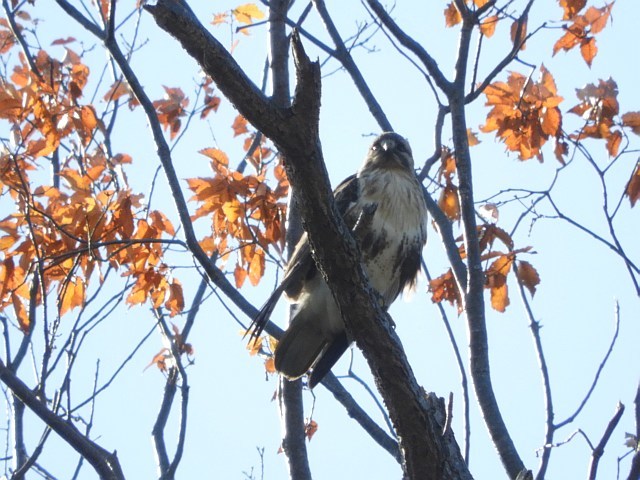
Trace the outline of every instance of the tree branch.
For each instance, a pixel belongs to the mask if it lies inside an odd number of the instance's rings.
[[[321,18],[334,44],[335,48],[333,55],[344,67],[351,77],[355,85],[368,107],[370,112],[377,122],[382,131],[392,131],[393,129],[382,108],[369,88],[363,76],[345,45],[326,7],[324,0],[313,0],[313,3]]]
[[[28,387],[7,368],[0,359],[0,380],[7,385],[18,398],[36,415],[90,463],[101,478],[107,480],[121,480],[125,478],[115,453],[109,452],[81,434],[74,426],[48,409],[45,404],[40,401],[29,387]]]
[[[625,408],[623,404],[619,402],[616,408],[615,414],[609,422],[601,439],[592,452],[591,462],[589,467],[588,480],[595,480],[599,461],[604,452],[604,449],[621,418]]]
[[[424,65],[438,87],[445,93],[449,91],[451,87],[451,83],[444,75],[431,55],[417,42],[403,31],[395,21],[391,17],[382,5],[376,0],[366,0],[370,7],[378,17],[382,23],[401,44],[410,51],[417,56]]]
[[[463,294],[463,304],[467,319],[469,335],[470,369],[474,387],[485,422],[504,467],[510,478],[514,479],[526,469],[517,451],[505,424],[493,389],[490,370],[488,339],[485,314],[484,293],[484,277],[474,208],[473,179],[467,133],[464,90],[471,32],[474,25],[467,14],[461,29],[455,80],[447,94],[451,111],[452,130],[459,184],[459,198],[465,250],[467,254],[467,281],[465,290],[461,278],[455,276],[460,290]]]
[[[301,212],[315,259],[324,275],[341,310],[348,331],[365,354],[399,436],[404,457],[404,469],[408,477],[417,479],[444,478],[471,478],[451,431],[443,433],[444,406],[432,396],[426,397],[416,381],[397,336],[390,326],[389,318],[379,305],[360,264],[357,246],[335,208],[320,147],[318,128],[320,97],[320,74],[318,64],[308,61],[297,34],[293,34],[293,48],[297,82],[292,109],[278,110],[257,98],[258,104],[247,101],[246,97],[256,97],[250,92],[238,91],[238,85],[242,85],[237,65],[224,49],[193,17],[180,1],[159,0],[156,6],[147,6],[159,25],[179,40],[188,52],[198,60],[220,89],[253,125],[271,138],[284,156],[289,180],[299,196]]]

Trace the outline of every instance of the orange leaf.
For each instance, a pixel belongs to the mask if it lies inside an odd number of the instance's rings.
[[[622,135],[620,131],[615,131],[606,139],[606,147],[610,157],[614,157],[617,156],[622,139]]]
[[[491,302],[492,308],[502,313],[506,310],[506,307],[510,304],[510,300],[508,294],[508,287],[505,283],[499,286],[491,288],[490,293]]]
[[[510,32],[511,40],[514,45],[521,45],[519,50],[525,50],[526,46],[525,41],[527,34],[527,20],[523,18],[522,23],[517,20],[512,23]],[[518,35],[518,29],[520,33]]]
[[[460,217],[460,208],[458,196],[458,187],[450,183],[449,182],[442,191],[439,199],[438,204],[441,209],[447,216],[451,220],[458,220]]]
[[[636,165],[635,170],[630,179],[625,190],[625,194],[629,199],[632,207],[634,207],[636,202],[640,199],[640,160]]]
[[[238,22],[245,24],[250,24],[254,22],[254,19],[259,20],[263,19],[265,15],[255,4],[250,3],[239,6],[232,10],[233,15]]]
[[[128,239],[133,236],[134,228],[134,220],[132,210],[132,203],[130,197],[126,196],[119,202],[117,210],[113,213],[113,220],[119,232],[122,234],[123,238]]]
[[[622,122],[624,127],[630,127],[635,134],[640,135],[640,112],[629,112],[622,115]]]
[[[165,372],[167,371],[167,360],[171,358],[171,354],[169,348],[164,348],[154,356],[149,364],[143,369],[146,370],[151,366],[155,364],[160,371]]]
[[[169,289],[170,294],[169,298],[165,303],[165,307],[169,310],[172,317],[176,315],[184,310],[184,299],[182,285],[177,279],[173,279],[172,283],[170,284]]]
[[[216,26],[222,24],[227,23],[229,16],[228,12],[224,12],[222,13],[214,14],[214,18],[213,19],[210,23]]]
[[[98,124],[98,120],[93,106],[88,105],[81,107],[80,117],[81,115],[81,121],[87,131],[90,132],[95,129]]]
[[[171,236],[174,236],[176,232],[171,222],[164,213],[154,210],[149,215],[151,221],[151,225],[155,228],[162,232],[164,232]]]
[[[445,23],[446,27],[452,27],[460,23],[462,20],[460,13],[453,2],[450,2],[447,6],[444,11],[445,19]]]
[[[222,210],[224,213],[228,222],[235,223],[239,218],[244,219],[245,210],[243,206],[239,203],[237,199],[233,198],[231,201],[225,202],[222,206]]]
[[[613,2],[610,3],[601,8],[591,7],[585,12],[584,16],[587,21],[591,25],[591,34],[596,34],[604,29],[610,17],[611,10],[613,6]]]
[[[51,131],[42,139],[37,140],[30,142],[27,148],[26,154],[32,156],[36,158],[49,155],[55,151],[58,147],[60,143],[60,138],[59,134],[55,131]]]
[[[249,268],[249,277],[250,283],[254,286],[258,285],[264,274],[265,266],[265,253],[263,249],[257,248],[251,260]]]
[[[264,363],[264,367],[267,373],[272,374],[276,373],[275,364],[273,356],[270,356],[272,357],[267,358]]]
[[[530,292],[532,296],[535,294],[537,285],[540,283],[540,279],[539,275],[537,271],[529,262],[523,261],[518,261],[517,272],[517,277],[520,284],[527,288]]]
[[[582,56],[589,67],[591,68],[592,62],[596,55],[598,50],[596,44],[595,37],[589,37],[581,42],[581,46],[580,48]]]
[[[201,113],[200,118],[202,119],[206,118],[211,111],[217,112],[221,101],[220,97],[213,95],[206,95],[204,101],[203,109]]]
[[[551,136],[555,136],[559,130],[561,125],[561,114],[558,108],[545,108],[542,117],[541,127],[543,132],[547,135]]]
[[[495,32],[496,27],[499,20],[499,18],[496,14],[485,19],[480,25],[480,30],[482,34],[488,38],[492,37]]]
[[[510,270],[512,265],[513,259],[513,255],[500,255],[490,266],[486,273],[486,288],[489,288],[491,293],[491,303],[493,308],[500,312],[504,312],[506,308],[509,304],[508,289],[506,282],[506,277]]]
[[[229,159],[227,155],[224,151],[214,148],[205,148],[207,149],[200,150],[199,153],[208,157],[215,161],[218,164],[227,167],[229,163]]]
[[[22,301],[15,292],[11,292],[11,298],[13,305],[15,314],[21,331],[25,334],[29,333],[30,327],[30,322],[28,314],[26,309]]]
[[[473,132],[471,128],[467,128],[467,138],[469,147],[475,146],[479,144],[480,142],[476,133]]]
[[[262,349],[263,337],[251,337],[249,341],[246,346],[246,349],[249,350],[249,355],[252,356],[256,356],[261,350]],[[246,332],[243,334],[246,335]]]
[[[85,285],[83,280],[76,276],[61,285],[61,297],[59,301],[59,308],[60,316],[63,316],[67,312],[72,309],[83,305],[85,298]]]
[[[309,420],[305,425],[305,435],[309,441],[312,439],[313,435],[317,432],[318,428],[318,423],[313,420]]]
[[[237,115],[232,125],[232,128],[234,133],[234,137],[237,136],[241,135],[248,132],[247,124],[247,120],[241,115]]]
[[[235,283],[237,288],[241,288],[248,274],[248,272],[243,268],[240,265],[236,265],[234,272],[234,277]]]
[[[446,273],[434,279],[429,282],[429,290],[432,294],[431,299],[433,303],[439,303],[445,300],[449,302],[452,305],[456,304],[458,308],[458,312],[460,312],[462,307],[461,296],[451,270],[450,268]]]
[[[559,0],[560,5],[564,10],[563,16],[563,20],[569,20],[574,18],[577,14],[586,4],[586,0]]]

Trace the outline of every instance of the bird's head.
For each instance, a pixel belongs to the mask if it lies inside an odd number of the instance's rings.
[[[414,167],[414,163],[410,146],[406,139],[394,132],[385,132],[376,138],[372,144],[365,159],[364,163],[360,170],[361,173],[367,171],[378,168],[387,169],[395,169],[413,172]]]

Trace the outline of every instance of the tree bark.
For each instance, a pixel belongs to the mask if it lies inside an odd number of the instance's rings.
[[[308,233],[314,258],[326,279],[341,310],[347,328],[367,359],[399,436],[405,474],[410,479],[471,479],[470,474],[451,430],[445,428],[444,402],[431,394],[427,395],[418,385],[388,316],[380,307],[361,265],[359,250],[349,231],[336,211],[322,155],[318,130],[320,99],[320,70],[318,64],[308,60],[297,35],[292,36],[297,85],[291,108],[281,109],[264,97],[223,47],[197,20],[181,1],[159,0],[156,6],[147,6],[159,26],[174,36],[212,78],[223,93],[254,126],[269,136],[283,154],[289,180],[299,196],[303,224]]]

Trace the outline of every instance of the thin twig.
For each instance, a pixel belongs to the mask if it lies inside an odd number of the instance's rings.
[[[615,327],[613,336],[607,351],[606,352],[596,371],[593,382],[574,413],[572,414],[564,420],[555,425],[556,429],[561,428],[575,420],[587,403],[591,396],[599,380],[601,374],[613,350],[619,333],[620,319],[620,308],[618,303],[616,300],[614,310],[614,315]]]

